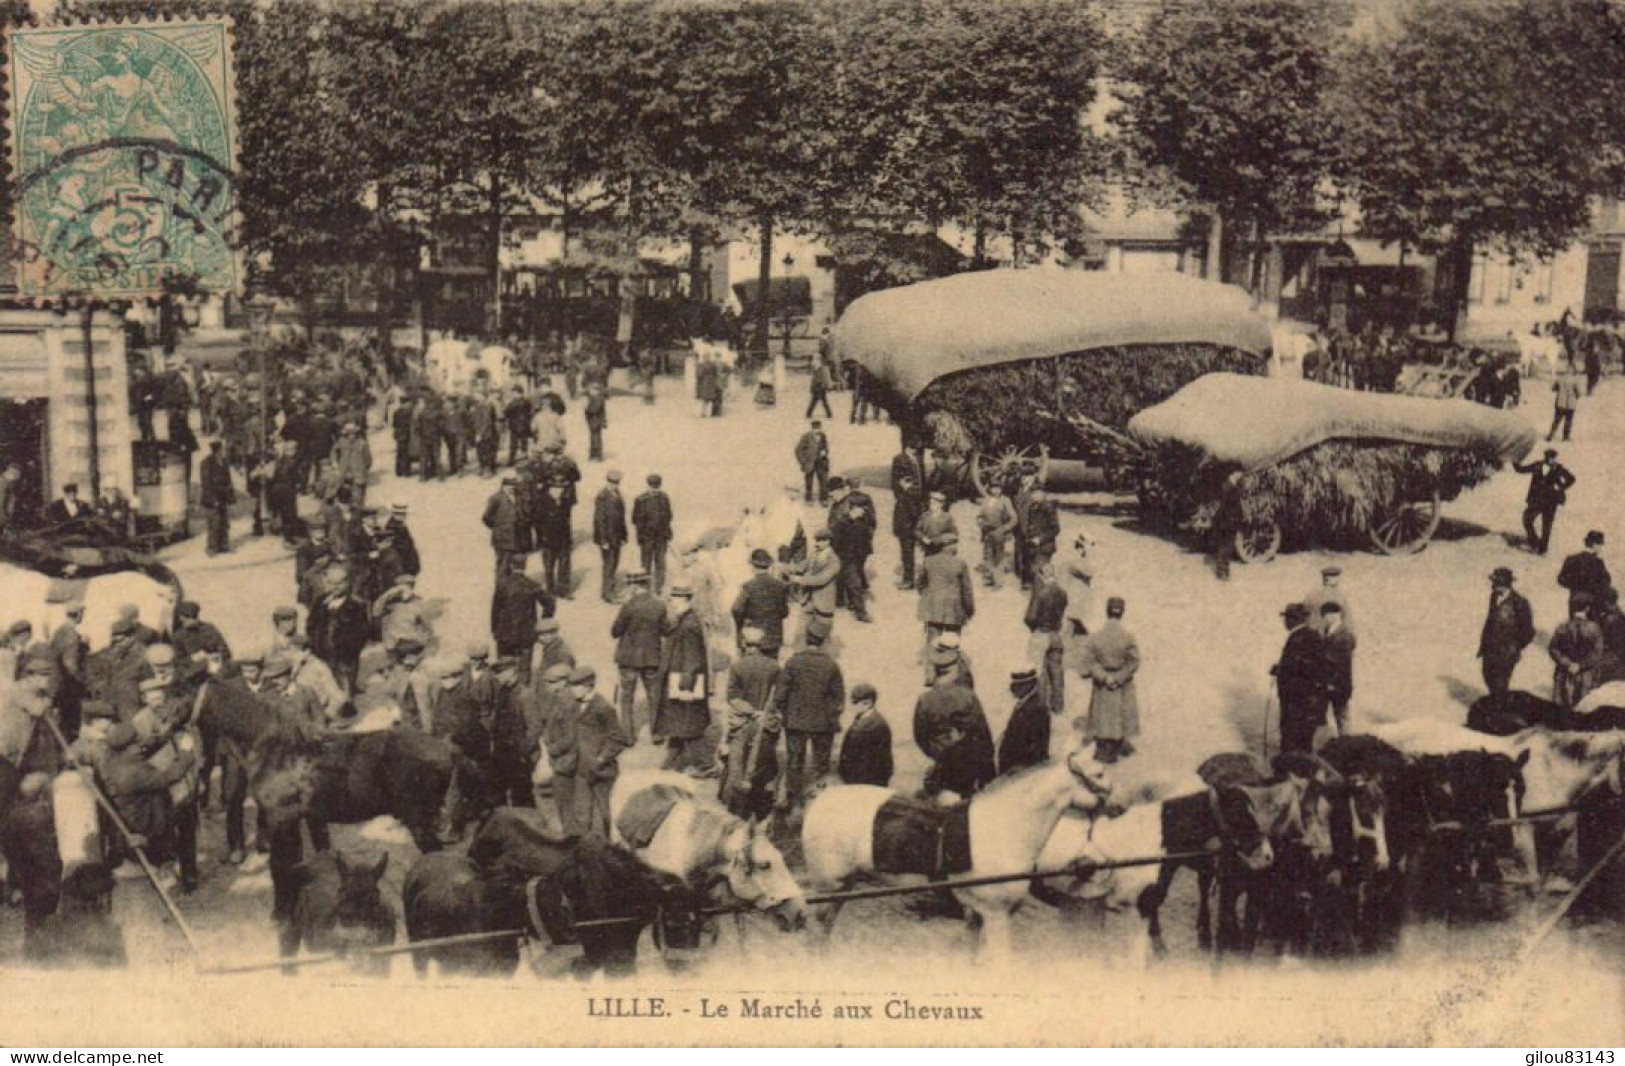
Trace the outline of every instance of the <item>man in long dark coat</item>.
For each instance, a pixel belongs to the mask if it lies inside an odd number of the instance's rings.
[[[414,410],[411,402],[403,400],[393,411],[391,417],[391,426],[395,449],[395,476],[404,478],[410,475],[413,461],[413,451],[412,430],[414,418]]]
[[[490,620],[492,637],[499,657],[516,658],[520,683],[529,686],[532,654],[538,617],[552,617],[555,605],[553,596],[523,572],[523,557],[510,560],[509,570],[498,578],[493,594]]]
[[[222,443],[218,440],[211,440],[209,454],[200,465],[200,502],[206,514],[207,530],[206,549],[208,556],[230,551],[229,534],[229,508],[235,501],[235,492],[230,470],[222,451]]]
[[[327,592],[310,606],[306,632],[313,653],[327,664],[346,693],[354,695],[361,652],[368,640],[371,628],[368,606],[351,595],[348,571],[341,567],[331,567],[327,574]]]
[[[741,656],[730,668],[726,697],[729,713],[722,748],[722,780],[718,794],[725,807],[739,817],[765,817],[771,813],[774,798],[771,785],[777,780],[778,766],[776,753],[779,724],[767,714],[782,672],[778,663],[762,652],[763,631],[749,625],[740,631]]]
[[[854,717],[842,741],[836,770],[845,784],[865,784],[889,788],[894,770],[891,729],[877,708],[878,694],[874,686],[866,683],[860,683],[852,687],[850,702],[854,710]]]
[[[899,479],[895,493],[891,528],[899,547],[901,559],[901,574],[896,587],[901,590],[912,590],[916,582],[915,566],[918,528],[925,506],[919,482],[913,474],[905,472]]]
[[[570,563],[572,548],[571,509],[567,494],[570,486],[562,479],[556,478],[536,497],[532,517],[537,545],[541,554],[544,582],[551,594],[563,599],[571,599],[571,584]]]
[[[521,503],[519,492],[520,479],[515,473],[503,476],[500,490],[488,499],[482,518],[483,523],[491,532],[491,545],[496,557],[496,572],[500,574],[511,570],[514,557],[521,559],[532,549],[531,524]]]
[[[1279,696],[1281,748],[1283,752],[1311,752],[1316,730],[1325,724],[1328,706],[1328,688],[1325,672],[1325,657],[1322,638],[1310,621],[1308,609],[1301,603],[1287,605],[1281,616],[1289,633],[1279,661],[1273,669]]]
[[[616,639],[615,662],[619,672],[620,709],[622,730],[629,741],[635,743],[638,732],[635,714],[635,695],[640,681],[650,708],[655,707],[657,690],[662,683],[659,670],[663,653],[662,643],[667,611],[663,602],[649,592],[647,574],[640,571],[628,575],[627,580],[634,593],[621,607],[611,627],[610,635]]]
[[[577,709],[576,742],[577,759],[574,790],[577,807],[586,811],[582,817],[588,832],[605,839],[609,834],[609,801],[618,773],[618,756],[632,744],[616,721],[615,708],[596,691],[596,675],[590,666],[578,666],[571,676],[571,692]]]
[[[657,596],[663,591],[666,572],[666,554],[672,538],[673,514],[670,499],[662,489],[662,480],[660,474],[654,473],[647,476],[647,489],[634,502],[631,519],[641,551],[643,569],[650,575],[653,591]]]
[[[706,748],[704,737],[710,724],[709,701],[712,680],[703,624],[692,608],[693,588],[685,583],[671,589],[671,609],[674,616],[667,634],[661,661],[653,714],[653,733],[666,738],[668,750],[662,768],[704,776],[714,771],[713,753]]]
[[[1509,568],[1499,567],[1490,574],[1492,593],[1477,652],[1486,686],[1492,695],[1508,692],[1513,673],[1525,649],[1533,640],[1535,633],[1530,605],[1527,600],[1513,589],[1514,576]]]
[[[830,491],[836,497],[827,515],[833,550],[842,563],[838,580],[838,601],[852,611],[857,621],[867,623],[872,621],[866,608],[869,594],[866,565],[873,548],[873,538],[877,525],[876,513],[872,499],[861,490],[861,481],[831,478]]]
[[[806,787],[829,772],[835,735],[838,731],[845,697],[845,685],[841,670],[824,647],[831,629],[825,620],[817,619],[807,625],[805,637],[805,647],[790,657],[783,670],[773,703],[774,711],[786,731],[788,803],[798,807],[804,800]]]
[[[772,556],[764,549],[753,549],[750,560],[755,573],[741,588],[730,609],[743,646],[743,634],[749,627],[761,631],[760,652],[771,659],[776,659],[783,645],[784,625],[789,613],[790,592],[788,584],[772,573]]]
[[[1048,760],[1051,734],[1051,710],[1043,698],[1038,673],[1030,668],[1011,673],[1010,691],[1016,702],[999,742],[997,754],[997,771],[1001,776],[1026,767],[1040,764]]]
[[[1572,615],[1576,596],[1583,593],[1590,596],[1593,604],[1600,602],[1601,598],[1612,585],[1611,576],[1601,554],[1605,541],[1605,534],[1599,530],[1590,530],[1586,536],[1583,551],[1572,554],[1565,558],[1557,578],[1557,583],[1569,592],[1569,610]]]
[[[593,539],[601,554],[601,599],[607,603],[614,603],[617,589],[617,576],[622,549],[628,538],[627,515],[625,503],[620,491],[621,472],[612,469],[606,475],[606,484],[595,498],[593,520]]]

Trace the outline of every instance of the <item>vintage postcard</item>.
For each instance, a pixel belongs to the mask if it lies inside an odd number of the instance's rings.
[[[7,8],[13,278],[0,300],[0,544],[0,1041],[14,1048],[732,1046],[1516,1046],[1526,1063],[1607,1064],[1625,1039],[1625,625],[1614,580],[1625,569],[1622,192],[1625,8],[1600,0],[1147,3],[1140,0],[467,0],[66,0]]]

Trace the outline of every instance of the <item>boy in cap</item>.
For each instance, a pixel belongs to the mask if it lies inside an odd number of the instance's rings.
[[[298,610],[290,606],[279,606],[273,610],[272,616],[273,632],[271,641],[273,649],[280,652],[292,646],[293,639],[298,633]]]
[[[1351,633],[1354,629],[1352,621],[1353,613],[1346,590],[1341,585],[1342,569],[1334,564],[1321,569],[1321,584],[1314,589],[1301,601],[1309,612],[1311,623],[1324,632],[1322,609],[1327,603],[1335,603],[1339,607],[1343,626]]]
[[[1526,598],[1514,590],[1514,574],[1507,567],[1497,567],[1489,576],[1492,591],[1487,613],[1482,629],[1477,653],[1486,687],[1493,696],[1508,692],[1513,673],[1526,647],[1533,641],[1535,633],[1531,608]]]
[[[578,822],[588,832],[606,839],[609,835],[609,800],[618,772],[618,760],[621,752],[630,746],[617,721],[615,708],[596,692],[596,672],[589,666],[577,666],[570,676],[570,691],[575,710],[577,759],[574,788]]]
[[[949,502],[945,493],[939,490],[930,492],[928,510],[919,520],[916,529],[916,538],[927,561],[938,552],[950,537],[957,543],[958,531],[950,512]]]
[[[851,687],[850,702],[855,715],[843,739],[837,764],[837,772],[844,783],[890,787],[894,766],[892,734],[889,725],[878,711],[878,692],[872,684],[860,683]]]
[[[1016,516],[1012,505],[1005,495],[1002,483],[995,479],[989,483],[986,495],[977,513],[977,523],[981,536],[983,555],[981,568],[985,586],[996,589],[999,583],[998,574],[1004,569],[1007,543],[1016,526]]]
[[[1547,648],[1554,665],[1553,702],[1566,710],[1573,710],[1597,684],[1597,674],[1603,650],[1602,630],[1589,617],[1592,603],[1590,593],[1580,592],[1572,596],[1570,616],[1553,631]]]

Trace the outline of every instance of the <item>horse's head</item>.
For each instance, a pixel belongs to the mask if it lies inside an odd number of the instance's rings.
[[[1216,809],[1223,843],[1235,852],[1250,870],[1260,871],[1273,866],[1275,853],[1269,833],[1263,830],[1253,799],[1254,788],[1243,786],[1220,786],[1212,789],[1210,795]]]
[[[340,924],[357,922],[375,916],[381,903],[380,886],[381,879],[388,865],[389,857],[385,851],[370,859],[363,856],[347,856],[344,851],[335,852],[335,861],[340,880],[338,901],[335,916]]]
[[[1067,805],[1081,810],[1094,812],[1103,811],[1109,815],[1122,812],[1124,805],[1116,798],[1115,789],[1107,765],[1097,760],[1094,743],[1087,743],[1067,754],[1065,761],[1074,785]]]
[[[1387,843],[1386,806],[1386,795],[1380,782],[1360,776],[1348,778],[1343,795],[1349,820],[1354,856],[1362,867],[1374,873],[1383,873],[1389,868],[1391,860]]]
[[[722,844],[726,880],[730,891],[736,899],[752,905],[758,910],[771,912],[783,930],[788,931],[801,928],[805,923],[807,911],[802,890],[792,875],[782,854],[768,837],[767,823],[746,822],[741,820],[728,832]]]
[[[1272,764],[1276,772],[1284,775],[1286,779],[1266,792],[1272,799],[1265,809],[1270,834],[1279,842],[1301,843],[1317,861],[1328,859],[1334,854],[1332,827],[1334,804],[1340,800],[1346,788],[1345,778],[1323,758],[1305,753],[1289,753],[1278,757]]]
[[[315,760],[302,744],[289,737],[267,737],[250,749],[245,758],[252,792],[256,803],[270,830],[275,831],[296,821],[309,811],[315,794]]]

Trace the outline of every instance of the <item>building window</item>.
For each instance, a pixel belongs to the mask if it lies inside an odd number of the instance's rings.
[[[1469,304],[1480,304],[1484,301],[1489,258],[1486,252],[1477,252],[1474,256],[1467,291],[1467,296]]]

